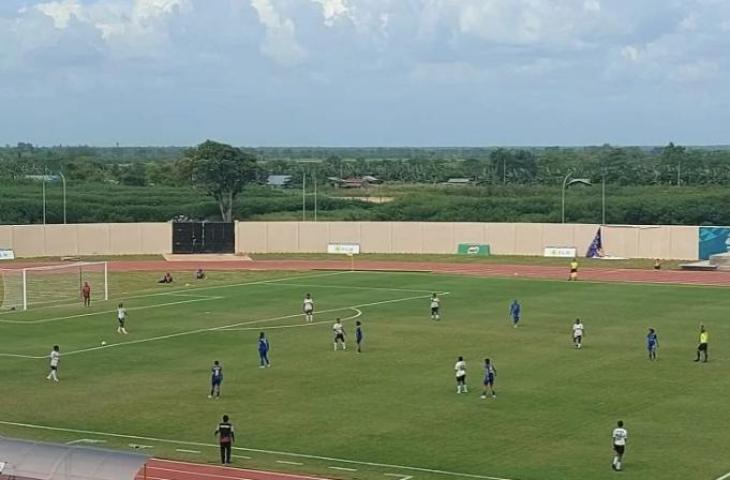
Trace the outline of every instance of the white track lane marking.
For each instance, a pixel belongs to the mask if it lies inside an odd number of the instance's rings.
[[[236,451],[268,454],[288,457],[356,465],[384,468],[393,470],[403,470],[443,475],[448,476],[481,480],[515,480],[507,478],[426,468],[402,465],[396,465],[373,462],[345,459],[316,455],[268,450],[235,446],[231,448]],[[78,434],[83,435],[104,436],[108,437],[170,444],[188,446],[212,448],[218,449],[219,445],[194,442],[156,438],[151,437],[89,431],[23,423],[0,420],[0,425],[26,428],[39,430]]]

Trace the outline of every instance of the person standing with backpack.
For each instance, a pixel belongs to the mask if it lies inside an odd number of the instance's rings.
[[[232,445],[235,441],[235,434],[233,425],[229,421],[228,415],[223,415],[222,420],[219,424],[214,434],[218,436],[219,443],[220,447],[221,461],[222,464],[231,464],[231,455]]]

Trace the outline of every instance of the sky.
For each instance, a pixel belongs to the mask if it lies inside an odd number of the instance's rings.
[[[194,145],[208,138],[242,146],[417,146],[663,145],[671,141],[685,145],[730,144],[730,0],[56,0],[0,0],[0,144],[31,142],[38,145]]]

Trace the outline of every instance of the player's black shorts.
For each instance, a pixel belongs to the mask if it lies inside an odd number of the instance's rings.
[[[120,327],[124,327],[125,321],[125,319],[119,319],[118,317],[118,322]]]
[[[465,383],[466,377],[466,375],[461,375],[463,376],[457,376],[456,379],[457,383]]]
[[[614,444],[614,449],[617,454],[622,455],[624,454],[625,450],[625,445],[618,445]]]
[[[582,343],[582,335],[577,335],[579,336],[574,336],[574,341],[577,343]]]
[[[706,343],[700,343],[698,347],[698,350],[701,351],[707,351],[708,347],[708,344]]]
[[[57,366],[51,366],[50,369],[55,371],[59,369],[58,368]]]
[[[345,338],[344,334],[336,334],[334,340],[336,341],[334,342],[340,341],[345,342]]]
[[[439,311],[439,307],[432,307],[431,310],[431,315],[438,315]]]
[[[571,269],[570,272],[571,274],[576,273],[579,271],[576,269]]]

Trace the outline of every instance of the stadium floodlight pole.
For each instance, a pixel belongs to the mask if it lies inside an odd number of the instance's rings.
[[[592,186],[590,179],[584,178],[575,178],[571,179],[572,172],[569,172],[565,177],[563,181],[562,188],[562,222],[560,223],[565,223],[565,194],[567,189],[571,186],[577,184],[582,184],[588,186]]]
[[[605,179],[605,175],[603,175],[602,178],[602,225],[606,225],[606,202]]]
[[[317,202],[317,190],[316,173],[313,173],[314,195],[314,221],[317,222],[318,207]]]
[[[306,172],[303,173],[302,184],[302,221],[303,223],[306,219]]]
[[[59,172],[59,175],[62,181],[63,197],[63,223],[66,224],[67,222],[67,205],[66,186],[66,182],[65,177],[62,172]]]
[[[42,200],[43,204],[42,209],[43,225],[47,224],[46,223],[46,184],[45,186],[46,180],[46,173],[45,168],[42,177]]]

